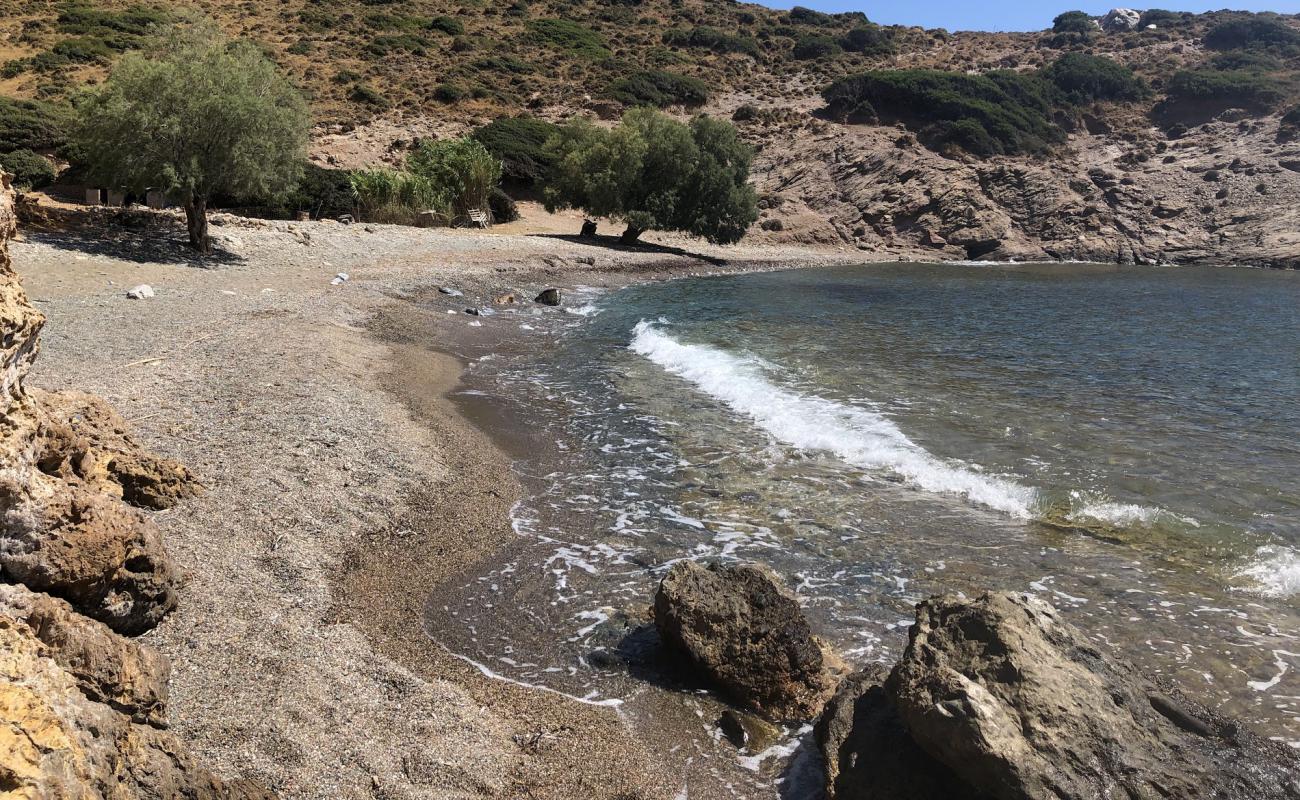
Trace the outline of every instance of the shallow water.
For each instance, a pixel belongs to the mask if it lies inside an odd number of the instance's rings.
[[[515,511],[520,544],[509,563],[432,602],[428,626],[446,646],[501,675],[620,707],[632,720],[651,727],[671,715],[697,735],[683,746],[684,781],[696,796],[752,796],[781,781],[791,746],[757,762],[716,741],[708,699],[669,700],[642,677],[588,658],[596,647],[618,647],[616,621],[647,606],[659,575],[678,559],[758,560],[771,564],[795,586],[815,627],[853,661],[893,661],[902,649],[913,603],[933,593],[1009,589],[1043,594],[1086,632],[1151,672],[1170,676],[1195,697],[1252,723],[1262,734],[1300,744],[1300,274],[1230,269],[1167,269],[1073,265],[975,266],[872,265],[679,281],[584,297],[566,314],[497,317],[492,324],[519,326],[533,347],[476,363],[469,392],[489,397],[528,434],[517,466],[531,494]]]

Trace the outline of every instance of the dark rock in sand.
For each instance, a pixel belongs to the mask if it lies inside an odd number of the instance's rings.
[[[835,695],[828,703],[816,727],[816,740],[822,752],[829,793],[838,800],[974,800],[981,797],[960,781],[951,770],[924,751],[910,738],[884,685],[890,671],[883,665],[875,664],[846,678]]]
[[[682,562],[673,567],[661,583],[655,599],[655,621],[663,643],[687,655],[712,683],[741,705],[769,719],[808,719],[814,716],[834,689],[834,674],[822,644],[813,637],[795,596],[768,570],[754,565],[705,567],[692,562]]]
[[[561,305],[562,297],[560,290],[555,288],[548,288],[541,292],[535,299],[537,303],[549,306],[557,306]]]
[[[597,234],[597,223],[592,220],[584,220],[580,235],[584,238],[594,238]]]
[[[819,724],[833,797],[989,797],[1004,800],[1056,800],[1094,798],[1179,798],[1183,800],[1295,800],[1300,797],[1300,756],[1279,743],[1267,741],[1170,690],[1151,683],[1129,665],[1104,654],[1042,601],[1022,594],[986,594],[975,600],[936,598],[920,604],[907,650],[881,688],[878,675],[861,680],[866,689],[845,688]],[[967,789],[966,794],[898,795],[889,779],[898,758],[903,731],[921,750],[948,767]],[[876,733],[890,704],[903,728],[895,738]],[[844,701],[854,701],[854,722],[846,728]],[[933,778],[933,769],[922,765],[914,769]]]

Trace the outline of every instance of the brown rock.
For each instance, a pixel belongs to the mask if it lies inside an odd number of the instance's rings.
[[[1279,743],[1262,740],[1175,693],[1154,686],[1126,664],[1107,657],[1039,599],[1010,594],[985,594],[974,601],[947,596],[919,604],[909,646],[887,682],[887,691],[912,739],[974,790],[1005,800],[1117,797],[1146,798],[1292,799],[1300,795],[1300,757]]]
[[[707,568],[693,562],[681,562],[671,569],[660,584],[655,601],[655,623],[665,644],[687,655],[709,680],[738,703],[769,719],[808,719],[814,716],[835,687],[831,663],[812,634],[796,599],[769,570],[755,565],[731,566],[711,565]]]
[[[185,798],[196,800],[260,800],[273,797],[268,791],[244,782],[228,784],[198,766],[175,735],[147,724],[138,724],[109,706],[92,699],[84,689],[89,682],[65,668],[29,625],[11,616],[0,610],[0,785],[8,796],[27,798]]]

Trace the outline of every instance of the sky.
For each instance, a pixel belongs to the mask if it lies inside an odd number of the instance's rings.
[[[1049,28],[1054,17],[1062,11],[1078,9],[1099,16],[1115,6],[1130,7],[1114,2],[1088,2],[1084,0],[1059,0],[1046,4],[1038,0],[997,0],[981,2],[977,0],[796,0],[792,2],[779,2],[775,0],[756,0],[773,8],[788,8],[795,4],[829,12],[862,11],[873,21],[882,24],[919,25],[928,28],[942,27],[951,30],[986,30],[1029,31]],[[1249,0],[1214,0],[1198,2],[1194,0],[1165,0],[1147,7],[1198,12],[1228,8],[1239,10],[1300,13],[1300,0],[1271,0],[1267,2],[1253,2]]]

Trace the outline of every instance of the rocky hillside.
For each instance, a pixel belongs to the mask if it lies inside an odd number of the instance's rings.
[[[1243,262],[1290,266],[1299,263],[1300,144],[1293,142],[1300,56],[1300,24],[1295,17],[1219,12],[1210,14],[1116,11],[1099,20],[1065,14],[1052,30],[1032,33],[974,33],[874,25],[865,16],[684,0],[597,0],[491,3],[480,0],[287,0],[278,4],[197,2],[190,5],[75,1],[64,3],[8,3],[0,28],[0,94],[24,100],[25,126],[0,126],[0,150],[24,144],[58,148],[57,130],[20,137],[54,118],[78,85],[99,79],[117,54],[133,48],[151,25],[203,12],[234,33],[259,42],[310,94],[319,123],[318,162],[349,167],[398,158],[414,137],[464,132],[501,116],[528,114],[553,121],[581,113],[608,119],[630,105],[652,104],[682,115],[700,112],[732,116],[759,152],[755,173],[765,212],[753,235],[775,241],[833,244],[926,257]],[[992,110],[867,90],[866,103],[851,109],[822,92],[851,75],[919,70],[987,74],[999,84]],[[1033,131],[1033,147],[999,129],[1007,121]],[[1066,55],[1094,58],[1073,71],[1054,66]],[[970,115],[991,117],[970,129]],[[1033,83],[1005,80],[1010,71]]]

